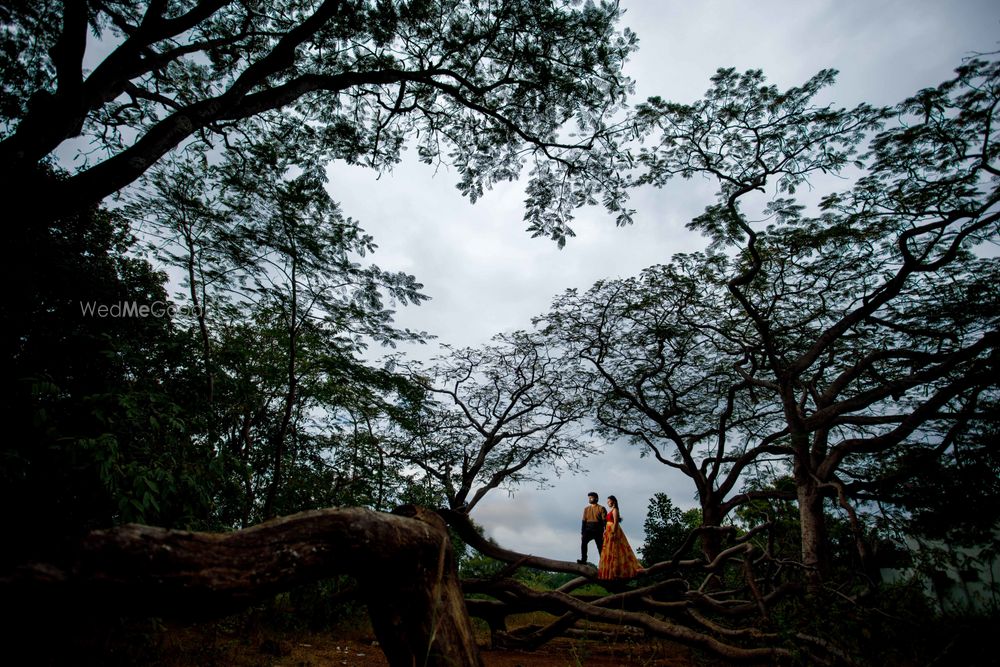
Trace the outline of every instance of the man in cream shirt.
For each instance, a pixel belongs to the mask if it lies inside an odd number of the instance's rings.
[[[588,503],[583,512],[583,518],[581,530],[581,559],[577,561],[580,565],[588,562],[587,557],[588,545],[591,540],[595,541],[599,557],[601,552],[606,518],[606,509],[598,503],[598,494],[592,491],[588,495]]]

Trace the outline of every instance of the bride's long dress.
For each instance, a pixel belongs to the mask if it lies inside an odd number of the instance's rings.
[[[603,547],[601,552],[598,573],[598,578],[607,580],[632,578],[642,571],[642,567],[635,555],[620,525],[613,520],[611,511],[609,512],[603,539]]]

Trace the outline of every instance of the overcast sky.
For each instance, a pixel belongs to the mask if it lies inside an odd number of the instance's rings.
[[[485,344],[495,333],[530,327],[530,318],[545,311],[553,296],[571,286],[586,290],[597,278],[633,276],[646,266],[667,261],[673,253],[701,248],[705,240],[684,230],[684,224],[701,210],[716,188],[706,181],[679,181],[664,189],[635,192],[636,225],[616,229],[613,218],[598,209],[580,210],[574,229],[577,234],[562,251],[550,240],[529,238],[522,220],[523,183],[501,185],[472,206],[458,194],[456,173],[432,169],[411,159],[379,179],[369,170],[338,165],[331,168],[331,190],[347,214],[359,220],[380,246],[373,259],[384,269],[413,273],[433,299],[417,308],[407,308],[398,313],[398,324],[428,331],[447,343],[461,346]],[[1000,49],[1000,3],[986,1],[878,0],[741,1],[733,0],[623,0],[624,22],[640,36],[640,48],[626,72],[636,80],[638,100],[653,95],[687,103],[701,97],[717,67],[760,68],[779,88],[800,84],[823,67],[839,69],[838,84],[823,99],[844,107],[861,102],[891,104],[948,78],[964,56]],[[513,496],[494,490],[472,514],[501,545],[518,551],[567,560],[578,558],[579,522],[587,491],[618,495],[625,521],[624,528],[634,548],[643,544],[642,525],[650,496],[664,490],[680,508],[694,507],[693,489],[685,477],[623,445],[606,445],[604,454],[589,461],[590,474],[559,478],[547,489],[521,488]],[[414,354],[424,359],[433,349],[417,349]]]

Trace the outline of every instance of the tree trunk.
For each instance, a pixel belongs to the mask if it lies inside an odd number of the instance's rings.
[[[809,582],[814,586],[824,579],[828,573],[829,569],[825,514],[823,509],[824,499],[814,480],[810,478],[806,480],[797,479],[797,490],[800,520],[802,563],[807,568]]]
[[[701,549],[706,561],[710,563],[714,561],[722,551],[723,532],[718,530],[706,530],[699,535]],[[723,514],[718,502],[713,498],[708,498],[702,505],[702,527],[721,528]]]
[[[291,257],[290,296],[290,310],[288,326],[288,338],[289,342],[287,372],[288,387],[284,399],[282,418],[278,431],[273,440],[273,454],[272,477],[267,489],[263,511],[265,520],[275,517],[277,497],[283,478],[283,463],[289,429],[298,395],[297,374],[298,333],[299,321],[298,317],[297,258],[293,249]]]
[[[132,524],[88,534],[75,555],[61,563],[28,563],[0,575],[4,611],[22,628],[43,627],[55,638],[61,633],[52,623],[53,611],[63,611],[66,622],[77,623],[126,615],[153,615],[193,620],[228,614],[295,586],[346,572],[358,578],[378,640],[392,666],[482,665],[456,572],[451,545],[444,522],[431,511],[405,506],[391,515],[358,508],[328,509],[301,513],[228,534],[186,532]],[[5,631],[18,632],[12,624],[4,623]]]

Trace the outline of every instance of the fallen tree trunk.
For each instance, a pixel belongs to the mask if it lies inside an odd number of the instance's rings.
[[[455,568],[452,548],[444,522],[434,512],[406,506],[389,515],[359,508],[316,510],[277,519],[240,531],[225,534],[178,531],[133,524],[89,533],[74,554],[62,563],[27,563],[0,575],[5,610],[8,615],[21,615],[25,623],[33,622],[27,616],[68,609],[82,617],[144,615],[189,619],[226,615],[301,584],[347,573],[357,578],[378,640],[391,665],[482,665]]]

